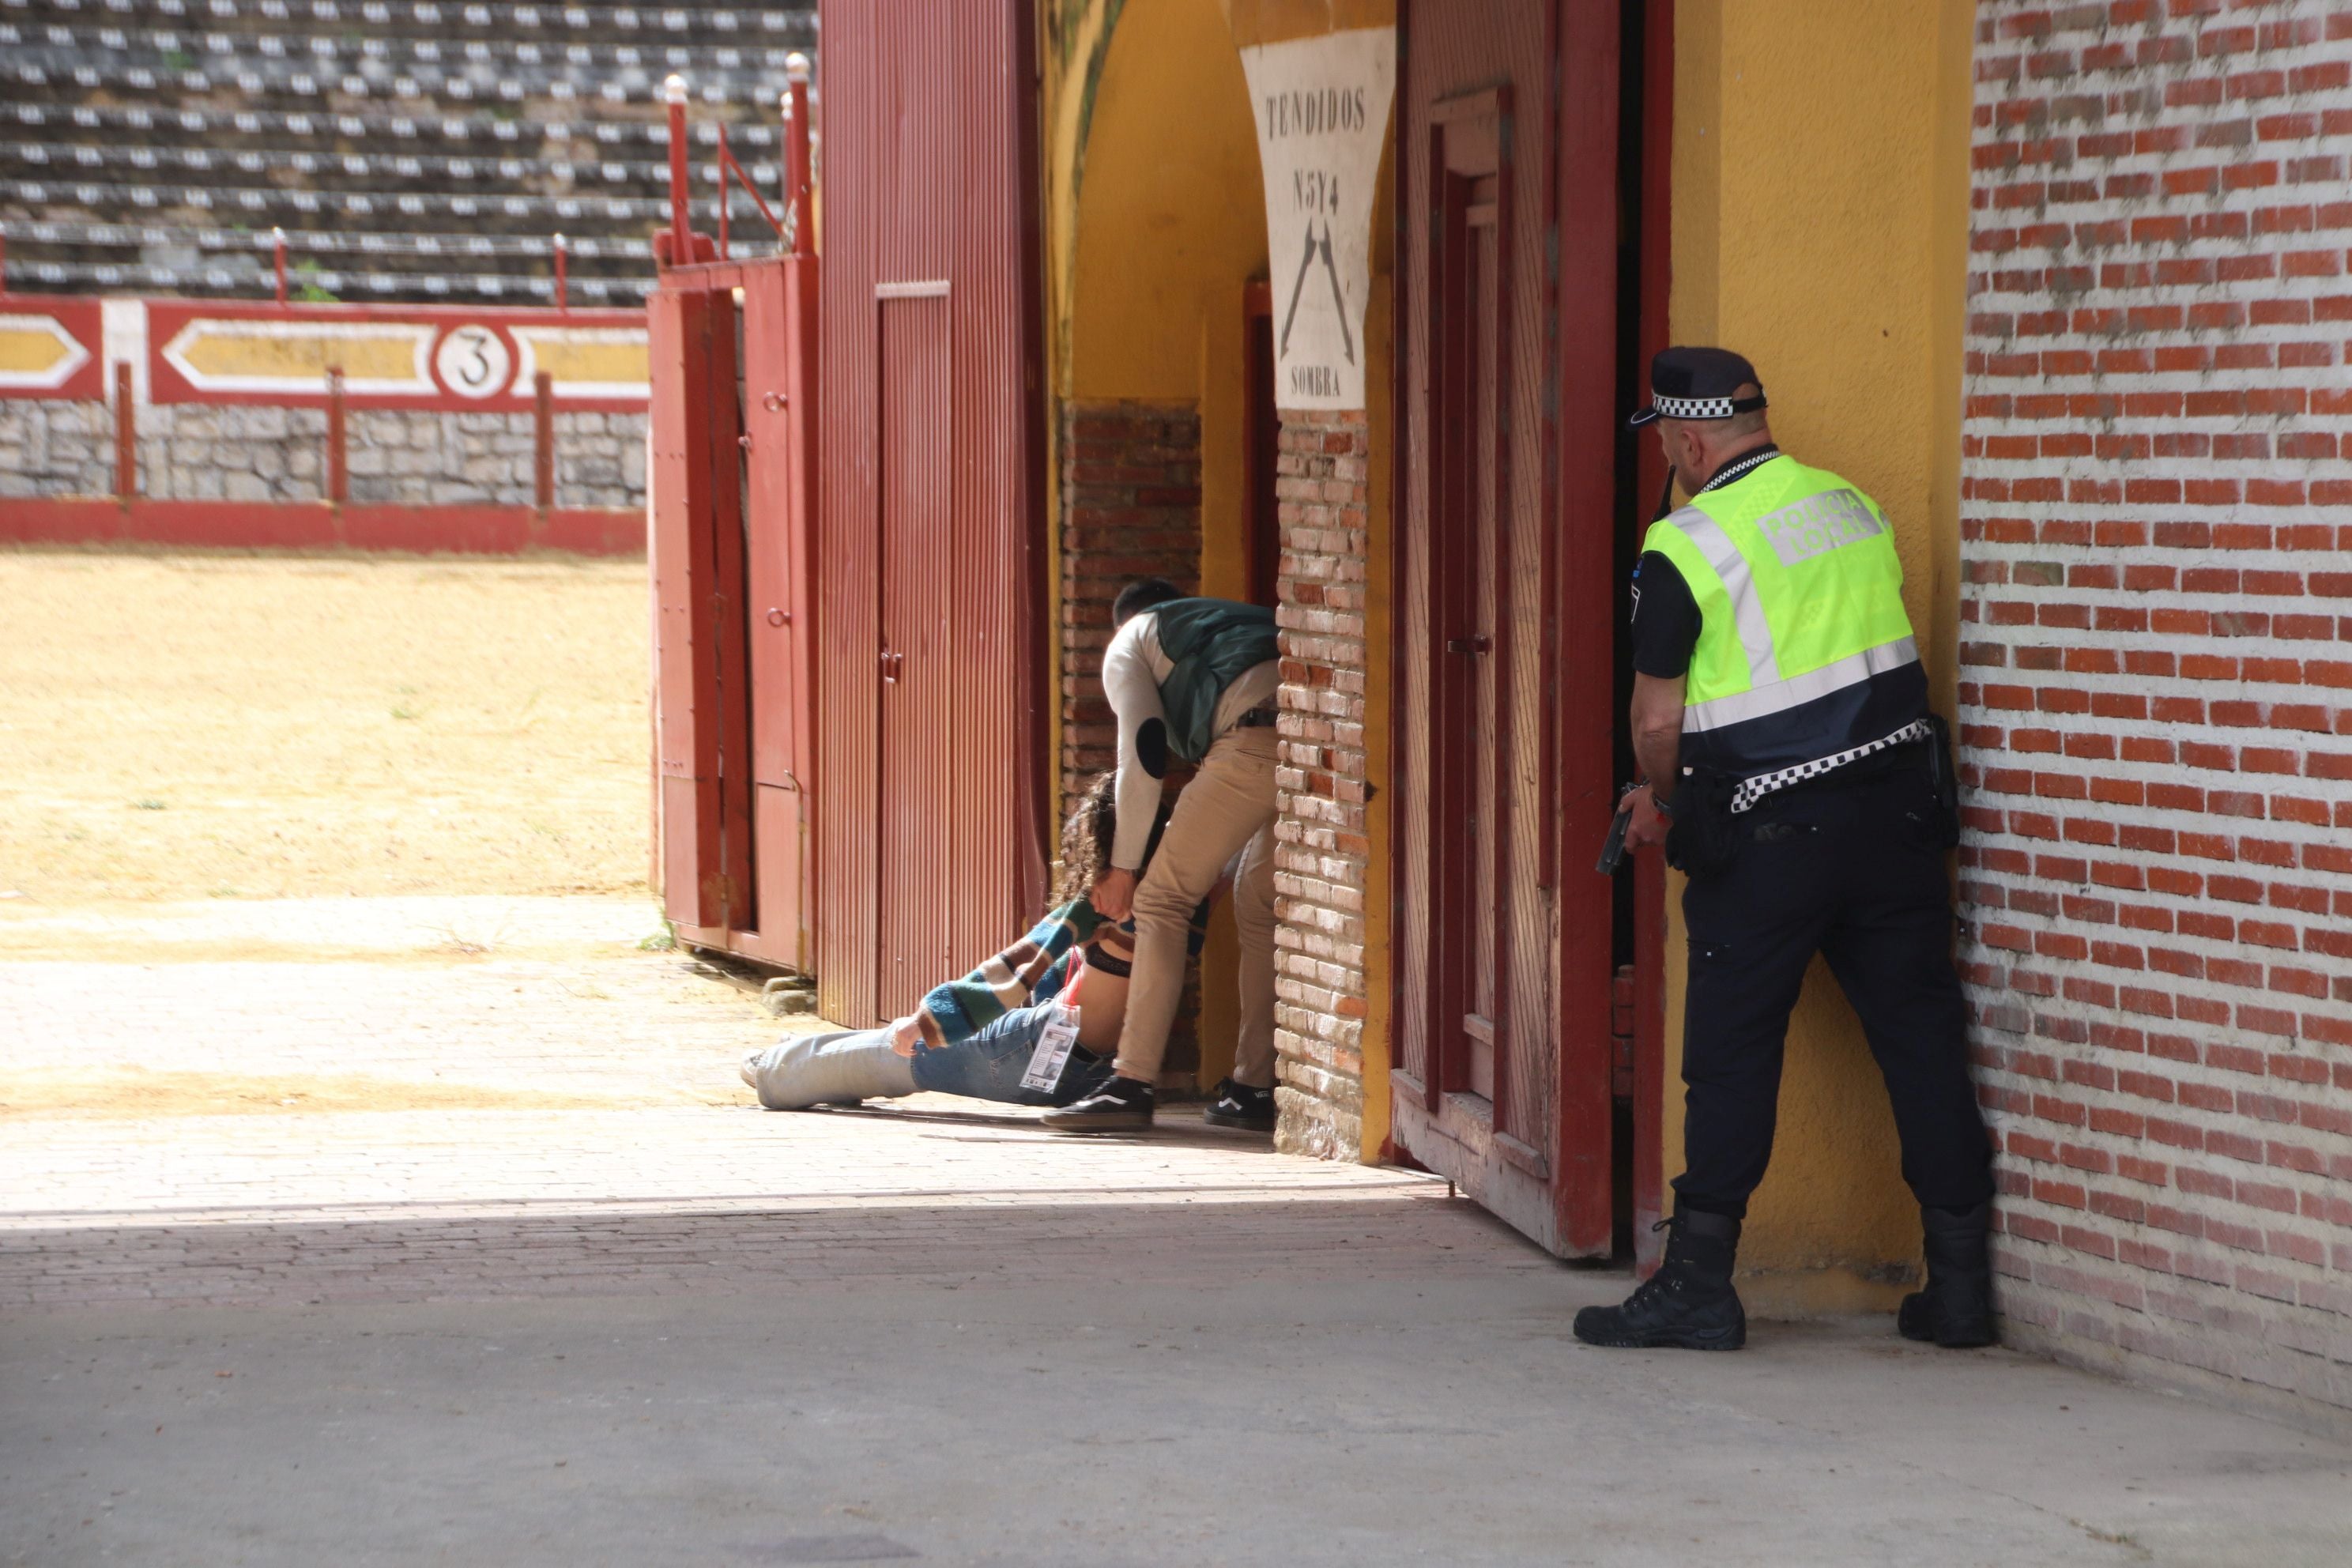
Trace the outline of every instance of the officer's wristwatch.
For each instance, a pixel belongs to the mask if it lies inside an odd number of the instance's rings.
[[[1662,815],[1670,818],[1675,814],[1670,801],[1658,796],[1653,784],[1648,780],[1643,780],[1643,787],[1651,790],[1653,807]]]

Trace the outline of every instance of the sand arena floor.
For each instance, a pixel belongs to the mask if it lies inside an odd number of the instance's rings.
[[[279,898],[314,895],[643,893],[648,868],[648,597],[643,562],[360,558],[8,551],[0,563],[0,900],[57,907],[127,900]]]

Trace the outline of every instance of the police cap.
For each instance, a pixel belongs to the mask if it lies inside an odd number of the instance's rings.
[[[1724,349],[1701,346],[1675,346],[1663,350],[1654,358],[1651,374],[1653,405],[1632,415],[1627,422],[1637,428],[1664,418],[1692,421],[1726,419],[1767,407],[1760,381],[1750,363],[1742,356]],[[1759,390],[1752,396],[1734,397],[1736,389],[1753,383]]]

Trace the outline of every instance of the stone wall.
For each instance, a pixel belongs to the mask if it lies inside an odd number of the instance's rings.
[[[142,406],[137,413],[141,493],[160,500],[312,501],[324,497],[326,413],[318,409],[173,405]],[[479,504],[530,505],[535,500],[533,416],[528,415],[353,410],[346,416],[351,500],[414,505]],[[97,403],[0,400],[0,496],[106,495],[113,489],[114,416],[110,407]],[[559,412],[555,416],[557,506],[642,509],[645,490],[645,416]]]
[[[110,494],[114,469],[113,421],[110,409],[99,403],[0,400],[0,497],[34,497]]]
[[[1991,3],[1980,10],[1964,450],[1960,719],[1969,800],[1960,875],[1978,1063],[2000,1142],[2002,1300],[2013,1339],[2094,1364],[2315,1412],[2352,1412],[2352,408],[2346,338],[2352,313],[2352,13],[2310,1],[2248,6],[2175,0],[2061,7]]]
[[[1278,579],[1283,674],[1276,835],[1278,1149],[1329,1158],[1356,1159],[1360,1149],[1363,1099],[1361,1038],[1368,1009],[1365,900],[1370,853],[1366,735],[1370,426],[1364,413],[1285,413],[1276,473],[1283,547]]]

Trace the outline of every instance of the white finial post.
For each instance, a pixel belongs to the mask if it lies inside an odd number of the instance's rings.
[[[783,100],[785,121],[785,195],[792,224],[792,255],[813,256],[811,128],[808,106],[809,62],[805,55],[795,50],[786,58],[786,70],[789,87]]]
[[[688,151],[687,129],[688,86],[682,75],[672,74],[665,82],[669,142],[671,227],[670,254],[672,265],[685,265],[695,259],[691,237]]]

